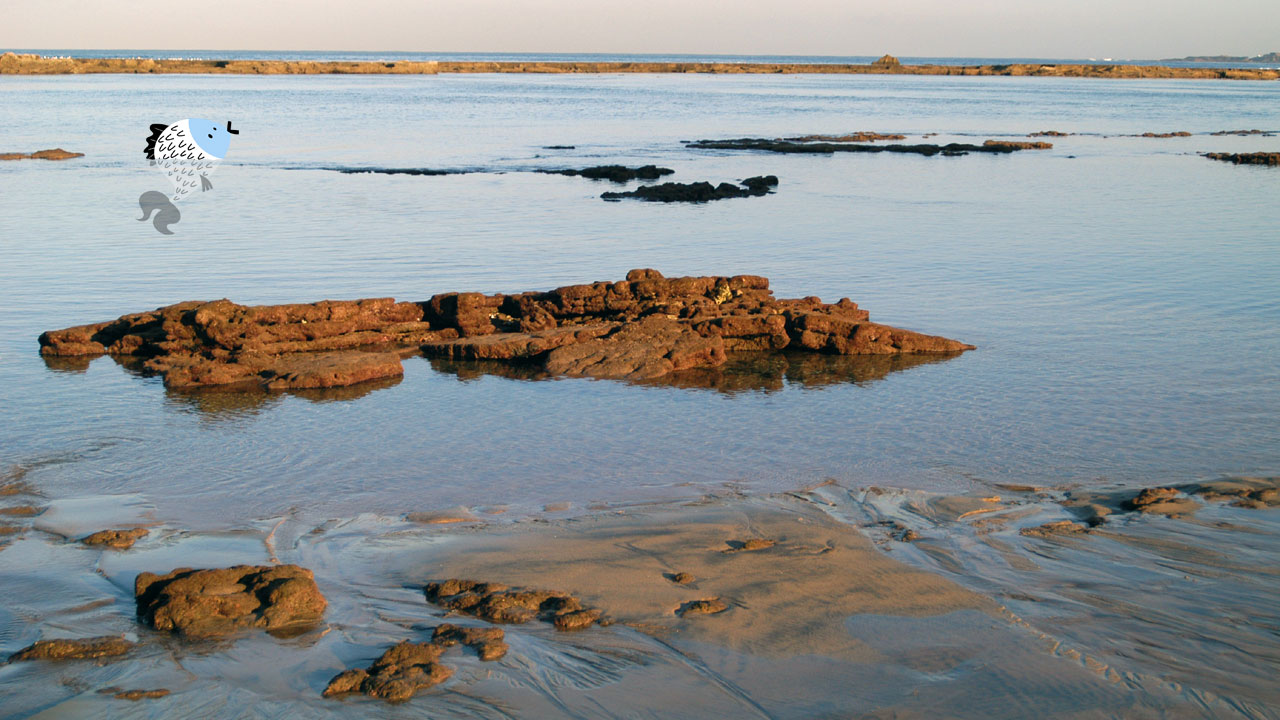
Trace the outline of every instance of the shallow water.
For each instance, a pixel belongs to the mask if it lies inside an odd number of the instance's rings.
[[[1280,466],[1280,205],[1280,171],[1205,161],[1196,151],[1280,150],[1280,137],[1131,138],[1142,131],[1280,129],[1280,85],[1273,83],[1002,78],[784,76],[473,76],[422,77],[17,77],[0,80],[4,150],[64,146],[88,157],[63,163],[26,161],[0,164],[0,373],[1,465],[27,469],[26,479],[49,495],[140,493],[174,523],[219,528],[291,511],[324,518],[483,503],[528,510],[547,502],[622,502],[695,494],[727,483],[752,491],[784,490],[824,478],[922,488],[964,489],[973,481],[1167,483],[1237,473],[1274,474]],[[656,267],[668,275],[763,273],[780,296],[852,297],[879,321],[962,339],[979,350],[866,381],[814,386],[793,380],[735,393],[590,381],[530,381],[408,360],[402,381],[332,393],[266,396],[180,395],[105,360],[44,364],[36,352],[37,333],[198,297],[256,303],[381,296],[418,300],[450,290],[515,291],[621,277],[632,267]],[[195,115],[231,119],[241,130],[211,192],[185,202],[172,238],[137,222],[136,196],[166,182],[141,156],[148,123]],[[1048,129],[1089,134],[1054,139],[1054,150],[953,158],[891,155],[785,156],[687,150],[680,140],[841,132],[864,128],[971,141]],[[782,178],[776,195],[693,206],[599,201],[611,184],[520,171],[605,163],[655,163],[676,169],[675,181],[731,180],[769,172]],[[348,175],[317,169],[335,166],[470,168],[486,172],[444,177]]]

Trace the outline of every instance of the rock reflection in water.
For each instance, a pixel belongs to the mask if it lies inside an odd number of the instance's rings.
[[[227,419],[257,414],[280,403],[285,396],[298,397],[314,403],[326,403],[356,400],[377,391],[399,385],[401,377],[367,381],[354,385],[333,388],[275,391],[262,390],[255,387],[250,389],[221,387],[198,389],[166,389],[165,393],[167,402],[187,410],[192,410],[210,418]]]
[[[737,352],[729,354],[727,362],[721,366],[678,371],[656,379],[626,382],[649,386],[674,387],[693,390],[712,390],[726,394],[749,392],[779,392],[789,384],[812,388],[848,383],[860,384],[879,380],[894,372],[926,364],[941,362],[957,357],[959,353],[879,355],[851,355],[847,356],[794,352]],[[512,363],[504,361],[463,361],[429,357],[432,369],[440,373],[455,375],[460,381],[467,382],[489,375],[516,380],[536,381],[559,378],[536,365]]]

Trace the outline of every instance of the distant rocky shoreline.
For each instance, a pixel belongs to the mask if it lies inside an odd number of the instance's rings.
[[[508,73],[560,74],[571,73],[661,73],[756,74],[880,74],[989,76],[1081,77],[1106,78],[1280,80],[1280,69],[1184,68],[1161,66],[1071,64],[1004,64],[965,66],[933,65],[904,65],[878,61],[868,64],[674,62],[404,61],[325,62],[319,61],[248,60],[205,60],[130,58],[49,58],[36,55],[7,52],[0,56],[0,75],[121,74],[417,74]]]

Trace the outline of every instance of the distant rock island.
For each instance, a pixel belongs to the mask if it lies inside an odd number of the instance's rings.
[[[1179,61],[1186,62],[1241,62],[1275,64],[1280,64],[1280,52],[1271,52],[1265,54],[1254,56],[1228,56],[1224,55],[1212,56],[1190,56],[1182,58],[1161,60],[1163,62]]]

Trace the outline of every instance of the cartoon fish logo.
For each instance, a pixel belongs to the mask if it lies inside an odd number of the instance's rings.
[[[164,234],[174,234],[167,227],[180,221],[180,213],[174,204],[196,190],[207,191],[213,187],[208,177],[225,157],[229,147],[231,135],[238,135],[240,131],[232,129],[230,120],[223,125],[213,121],[192,118],[168,124],[152,124],[144,153],[153,166],[160,167],[174,187],[171,199],[158,191],[147,191],[140,196],[139,203],[144,215],[138,220],[145,221],[155,212],[153,224],[158,231]]]

